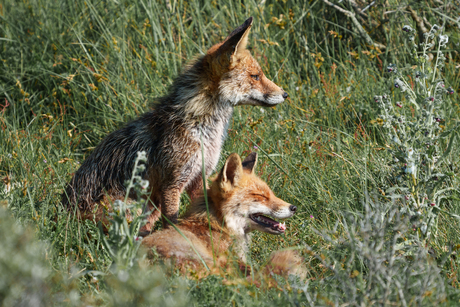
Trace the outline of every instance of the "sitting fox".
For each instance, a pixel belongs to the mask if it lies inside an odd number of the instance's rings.
[[[137,151],[146,151],[148,159],[143,177],[150,182],[150,197],[148,201],[148,210],[153,210],[144,229],[148,232],[161,215],[174,224],[177,220],[181,193],[185,190],[193,200],[203,187],[202,176],[202,160],[201,139],[203,144],[206,176],[210,175],[216,167],[233,109],[236,105],[250,105],[271,107],[281,103],[287,98],[288,94],[265,76],[257,62],[246,48],[249,32],[253,20],[251,16],[222,42],[211,47],[206,54],[187,67],[183,73],[177,77],[165,97],[161,98],[151,111],[109,135],[96,147],[74,175],[62,196],[62,204],[70,210],[77,206],[81,218],[93,218],[107,223],[104,208],[112,210],[110,204],[117,199],[124,199],[126,191],[123,183],[130,178]],[[163,226],[169,225],[164,218]],[[160,210],[154,210],[153,204]]]
[[[248,250],[250,232],[257,230],[271,234],[279,235],[285,233],[286,227],[284,223],[277,222],[272,218],[281,219],[292,217],[296,211],[296,207],[276,197],[267,184],[254,174],[254,169],[257,159],[257,153],[252,153],[242,162],[239,156],[234,153],[228,157],[221,171],[213,180],[207,192],[207,207],[204,196],[195,200],[178,225],[176,225],[177,230],[171,227],[153,233],[144,238],[141,244],[152,253],[157,253],[161,258],[173,260],[174,264],[180,268],[191,268],[197,270],[204,270],[203,260],[209,268],[228,268],[231,261],[231,255],[236,255],[237,266],[247,273],[247,269],[245,256]],[[273,255],[266,268],[275,273],[281,275],[292,273],[297,274],[302,271],[301,259],[294,251],[281,251]]]

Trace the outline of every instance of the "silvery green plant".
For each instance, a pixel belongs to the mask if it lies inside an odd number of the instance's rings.
[[[134,264],[138,250],[140,246],[142,238],[138,236],[140,228],[149,212],[143,212],[143,206],[141,202],[141,196],[147,194],[148,181],[143,179],[141,174],[143,174],[146,168],[144,164],[147,161],[146,152],[138,152],[135,162],[133,172],[131,179],[126,182],[126,195],[124,201],[116,200],[113,204],[113,212],[109,213],[111,225],[108,232],[108,237],[104,234],[101,224],[100,229],[101,239],[105,249],[113,260],[112,270],[119,274],[122,279],[124,275],[128,276],[127,269],[131,268]],[[133,189],[138,197],[139,201],[128,204],[128,197]]]
[[[413,224],[413,228],[420,232],[423,238],[428,239],[437,221],[438,214],[443,211],[439,206],[442,199],[448,197],[452,190],[459,189],[448,186],[449,174],[441,173],[441,163],[449,155],[458,132],[458,126],[449,130],[444,130],[448,124],[443,115],[442,106],[447,97],[454,94],[454,90],[450,87],[446,87],[442,72],[446,58],[441,50],[448,43],[448,36],[441,34],[441,28],[434,24],[429,32],[424,34],[424,41],[417,45],[415,41],[415,30],[407,25],[401,29],[406,33],[409,45],[412,49],[411,55],[415,65],[404,69],[399,69],[396,64],[391,64],[386,68],[393,80],[395,89],[401,92],[403,99],[394,103],[389,94],[373,97],[381,108],[381,117],[393,159],[392,170],[396,184],[387,191],[395,197],[401,198],[404,204],[403,210],[411,216]],[[441,148],[440,144],[443,139],[448,139],[448,145],[446,149]],[[434,60],[430,61],[429,53],[435,54]],[[409,82],[407,76],[412,76],[413,84]]]
[[[401,212],[400,207],[396,202],[381,201],[376,197],[371,197],[366,194],[363,204],[363,213],[345,214],[337,222],[335,228],[330,231],[320,233],[324,240],[330,243],[330,249],[322,251],[316,258],[332,274],[321,282],[324,288],[320,287],[308,289],[308,283],[302,287],[297,284],[296,287],[303,290],[311,306],[414,306],[433,306],[437,303],[443,302],[446,298],[446,287],[441,271],[431,257],[428,250],[411,228],[408,222],[409,217]],[[406,240],[414,242],[410,245],[402,244]]]

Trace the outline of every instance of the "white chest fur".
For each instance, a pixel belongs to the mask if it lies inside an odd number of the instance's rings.
[[[217,115],[210,118],[204,123],[196,127],[193,132],[193,136],[197,142],[201,144],[200,148],[195,154],[190,164],[192,179],[202,175],[202,151],[204,154],[204,164],[206,176],[209,176],[215,169],[219,160],[222,146],[227,134],[227,131],[230,119],[232,115],[233,108],[230,107],[223,110]]]

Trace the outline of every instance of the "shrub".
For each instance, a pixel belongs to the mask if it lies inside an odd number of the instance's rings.
[[[394,85],[403,95],[402,100],[392,104],[391,94],[385,94],[374,98],[381,108],[381,117],[394,163],[391,165],[394,184],[387,192],[392,193],[392,197],[401,199],[404,204],[404,208],[402,212],[406,212],[412,217],[413,227],[418,229],[423,238],[429,238],[433,227],[437,221],[437,215],[441,212],[447,212],[440,208],[441,201],[449,196],[450,192],[460,189],[446,184],[452,174],[441,172],[441,164],[451,151],[458,132],[459,124],[450,129],[445,129],[449,125],[444,118],[442,108],[446,98],[454,93],[452,87],[446,88],[442,75],[442,70],[446,59],[441,49],[448,41],[448,36],[440,34],[441,28],[434,24],[430,31],[424,34],[425,41],[418,45],[414,43],[415,37],[415,30],[406,25],[402,30],[407,33],[407,38],[412,50],[412,58],[414,66],[400,69],[394,64],[390,64],[387,69],[393,79]],[[445,139],[449,140],[447,148],[442,148],[441,143]],[[428,52],[434,53],[436,59],[430,62]],[[416,81],[411,85],[409,79]],[[423,51],[418,55],[419,47]],[[410,117],[409,111],[413,113]]]

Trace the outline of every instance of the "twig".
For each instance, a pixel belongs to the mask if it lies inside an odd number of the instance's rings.
[[[375,3],[375,1],[372,2],[361,11],[363,12],[365,11],[374,5]]]
[[[395,13],[409,13],[408,11],[398,10],[389,10],[391,11],[387,11],[382,14],[385,15]]]
[[[369,16],[363,11],[366,9],[362,10],[360,9],[357,3],[353,0],[347,0],[347,1],[355,10],[358,14],[362,16],[367,18]]]
[[[323,2],[330,6],[331,6],[338,10],[349,17],[354,16],[354,14],[353,13],[342,8],[332,3],[327,0],[323,0]]]
[[[425,16],[424,18],[423,16],[423,20],[426,25],[430,28],[432,28],[432,26],[428,21]]]
[[[386,46],[382,44],[373,41],[371,38],[361,25],[356,18],[354,13],[344,9],[332,3],[327,0],[323,0],[324,3],[336,9],[351,19],[354,25],[359,33],[364,39],[368,45],[372,45],[380,49],[386,49]]]
[[[415,21],[419,36],[419,41],[422,42],[424,41],[424,33],[428,32],[428,30],[425,26],[424,22],[410,6],[407,6],[406,8],[410,13],[413,20]]]

